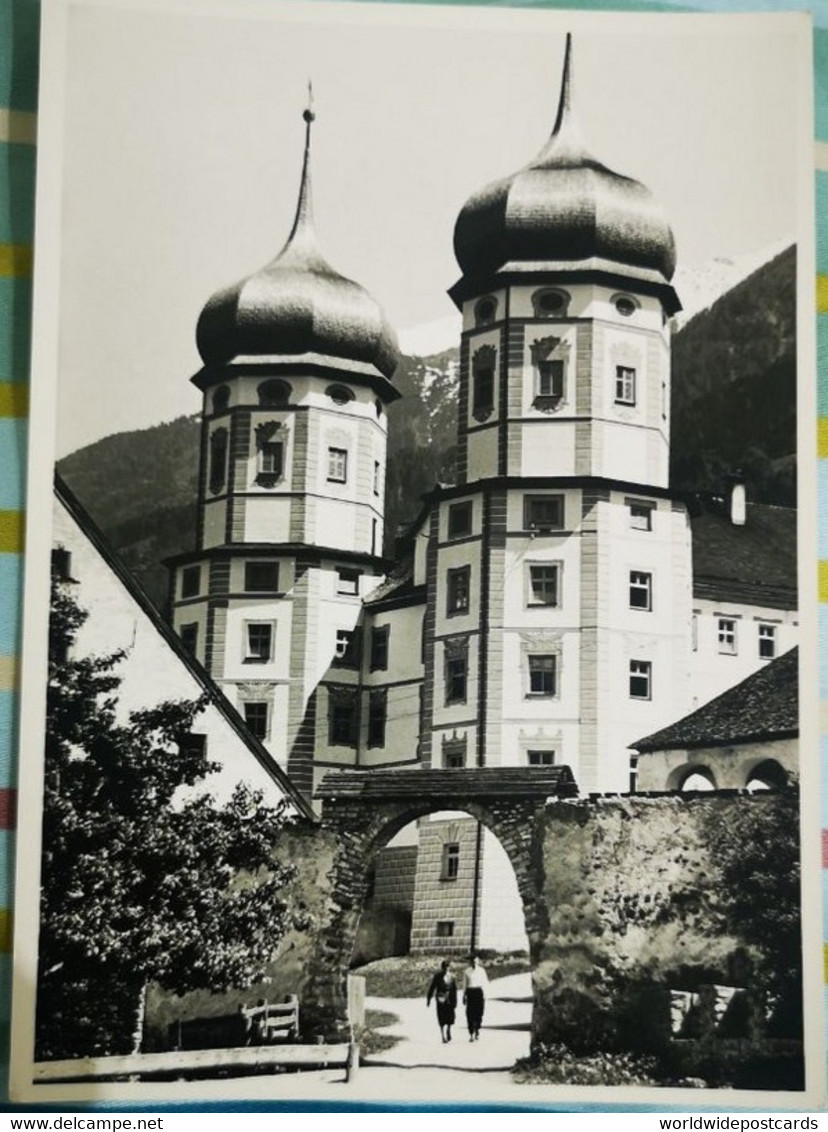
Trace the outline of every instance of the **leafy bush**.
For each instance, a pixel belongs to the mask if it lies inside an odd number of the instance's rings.
[[[664,1084],[656,1059],[624,1053],[598,1053],[586,1056],[578,1056],[562,1044],[540,1044],[528,1058],[521,1059],[516,1063],[513,1073],[518,1084],[559,1084],[591,1086],[656,1086]]]

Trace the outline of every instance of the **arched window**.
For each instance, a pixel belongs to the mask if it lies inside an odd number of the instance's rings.
[[[492,415],[494,408],[495,384],[495,376],[497,352],[494,346],[484,344],[475,353],[472,360],[472,414],[475,419],[482,422]]]
[[[217,428],[210,434],[210,453],[209,486],[211,493],[218,494],[225,486],[228,442],[228,433],[226,428]]]
[[[259,384],[257,391],[260,406],[270,408],[285,406],[289,401],[292,390],[289,384],[279,379],[271,379]]]
[[[221,385],[215,389],[212,395],[212,405],[213,411],[217,413],[226,410],[229,404],[230,392],[228,385]]]
[[[532,294],[532,303],[535,317],[562,317],[566,316],[571,298],[570,294],[562,289],[554,288],[544,288]]]
[[[497,299],[493,296],[488,295],[483,297],[476,302],[474,309],[474,320],[477,327],[488,325],[494,321],[497,313],[498,303]]]

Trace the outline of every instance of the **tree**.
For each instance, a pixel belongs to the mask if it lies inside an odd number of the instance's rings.
[[[129,1052],[133,1045],[137,1006],[144,986],[151,980],[178,994],[193,989],[221,990],[248,985],[259,977],[292,919],[283,891],[294,870],[273,860],[273,850],[288,821],[284,806],[264,807],[261,795],[239,785],[229,803],[220,807],[209,795],[192,791],[215,768],[200,745],[187,738],[205,701],[163,703],[117,722],[120,652],[106,657],[73,657],[72,646],[85,617],[67,583],[54,582],[50,625],[36,1046],[38,1059]]]

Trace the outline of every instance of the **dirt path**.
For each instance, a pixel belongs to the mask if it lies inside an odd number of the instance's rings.
[[[464,1070],[477,1073],[508,1072],[517,1059],[528,1054],[532,1006],[531,979],[528,973],[493,980],[490,985],[480,1039],[470,1043],[466,1027],[464,1008],[459,1004],[451,1043],[442,1043],[434,1004],[427,1008],[424,996],[414,999],[367,997],[366,1008],[396,1014],[398,1022],[377,1031],[400,1039],[393,1048],[365,1057],[366,1066],[388,1066]]]

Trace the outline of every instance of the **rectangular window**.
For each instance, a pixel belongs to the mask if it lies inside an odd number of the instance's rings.
[[[248,622],[246,626],[246,646],[245,661],[251,663],[261,663],[268,662],[272,656],[273,634],[273,625],[269,623]]]
[[[559,565],[545,563],[543,564],[529,564],[528,605],[559,606]]]
[[[554,697],[556,693],[557,657],[553,655],[530,655],[528,659],[528,695],[538,697]]]
[[[537,396],[561,399],[564,393],[564,362],[560,359],[545,359],[537,362]]]
[[[447,533],[449,539],[457,539],[470,536],[472,531],[472,501],[465,501],[448,506],[448,528]]]
[[[629,600],[630,608],[648,611],[652,610],[652,574],[638,571],[631,571],[629,581]]]
[[[357,700],[350,689],[343,692],[329,693],[329,743],[333,746],[356,747],[357,719]]]
[[[447,616],[468,613],[470,602],[470,581],[471,569],[467,566],[447,570]]]
[[[467,681],[468,663],[466,655],[445,658],[445,704],[466,702],[467,696]]]
[[[495,378],[494,353],[492,349],[492,361],[476,360],[474,364],[473,379],[473,397],[472,412],[476,419],[484,419],[492,413],[494,406],[494,394]],[[490,358],[487,353],[486,358]]]
[[[444,939],[452,938],[454,935],[454,921],[436,921],[435,934],[437,938]]]
[[[616,403],[631,405],[636,404],[636,370],[630,367],[622,366],[616,366],[615,399]]]
[[[282,477],[284,465],[283,460],[284,447],[281,441],[264,441],[259,448],[259,472],[261,476],[273,481]]]
[[[246,702],[242,705],[246,724],[253,735],[260,740],[265,740],[268,736],[268,704],[263,702]]]
[[[337,569],[337,593],[347,595],[357,595],[359,591],[360,572],[356,570],[344,568]]]
[[[448,745],[448,744],[443,747],[443,767],[446,769],[461,769],[465,767],[466,763],[466,752],[464,744]]]
[[[630,756],[629,767],[629,792],[632,794],[636,793],[637,789],[638,769],[638,756],[634,754]]]
[[[631,529],[650,531],[652,530],[652,518],[654,509],[654,505],[648,502],[632,500],[627,500],[627,504],[629,511],[629,525]]]
[[[651,682],[652,666],[650,661],[631,660],[629,670],[629,692],[630,698],[651,700]]]
[[[180,630],[180,637],[182,645],[186,651],[195,656],[197,652],[198,636],[199,624],[196,622],[181,625]]]
[[[244,588],[246,592],[265,592],[270,593],[279,591],[279,563],[275,561],[247,561],[245,567]]]
[[[736,620],[731,618],[719,618],[717,631],[718,647],[719,654],[735,655],[737,651]]]
[[[334,661],[338,666],[355,668],[359,667],[359,630],[338,629],[336,635]]]
[[[200,593],[201,585],[201,565],[187,566],[182,570],[181,581],[181,598],[190,598],[196,596]]]
[[[381,470],[380,462],[375,460],[374,462],[373,483],[373,491],[374,495],[380,495]]]
[[[367,746],[372,747],[384,747],[387,715],[387,694],[385,689],[379,689],[370,692],[368,710],[368,725]]]
[[[555,764],[555,750],[528,750],[527,755],[528,766],[551,766]]]
[[[191,732],[183,737],[178,744],[179,751],[183,755],[189,755],[201,757],[205,756],[207,749],[207,734]]]
[[[387,670],[388,666],[390,626],[372,627],[370,639],[370,671]]]
[[[327,478],[329,482],[347,483],[347,461],[348,455],[347,450],[333,447],[329,447],[328,452],[328,473]]]
[[[767,624],[760,624],[758,627],[758,637],[759,655],[761,659],[773,659],[776,655],[777,645],[776,641],[777,635],[775,625]]]
[[[440,880],[457,880],[459,873],[460,851],[459,843],[453,842],[443,844]]]
[[[524,529],[539,532],[563,529],[564,521],[564,495],[529,495],[524,497]]]

